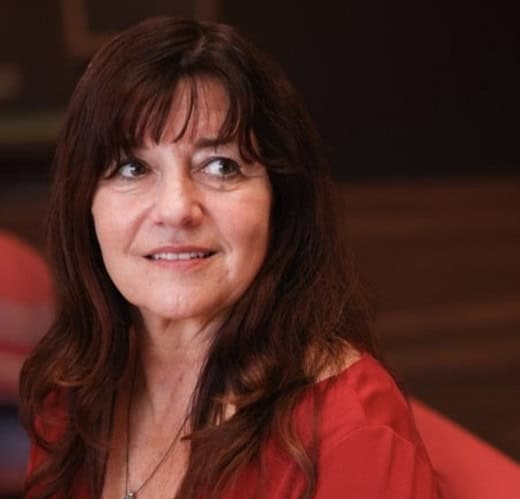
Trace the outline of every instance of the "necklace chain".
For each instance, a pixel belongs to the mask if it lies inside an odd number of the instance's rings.
[[[138,487],[134,490],[129,490],[130,472],[129,467],[130,431],[130,421],[131,409],[137,373],[137,361],[133,373],[127,407],[126,422],[127,426],[126,431],[126,442],[125,465],[125,495],[123,499],[137,499],[137,494],[148,484],[158,471],[175,446],[178,441],[187,419],[180,426],[178,430],[175,434],[172,440],[163,454],[150,473]]]

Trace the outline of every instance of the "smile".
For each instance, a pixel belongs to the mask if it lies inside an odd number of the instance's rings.
[[[159,260],[176,261],[183,261],[208,258],[214,254],[214,252],[163,252],[149,255],[148,254],[147,258],[155,261]]]

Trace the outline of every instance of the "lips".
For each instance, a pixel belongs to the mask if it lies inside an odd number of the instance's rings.
[[[159,260],[176,261],[181,260],[185,261],[190,260],[207,258],[212,256],[213,252],[162,252],[146,256],[152,260]]]
[[[155,261],[185,261],[205,259],[214,255],[216,251],[207,248],[195,247],[162,247],[156,249],[145,255],[147,259]]]

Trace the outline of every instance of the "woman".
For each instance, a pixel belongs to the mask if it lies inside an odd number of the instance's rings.
[[[49,240],[57,290],[57,320],[25,366],[22,378],[23,417],[34,441],[26,497],[136,498],[376,498],[437,497],[431,467],[404,399],[375,356],[368,311],[338,233],[332,191],[318,139],[298,97],[279,68],[227,26],[162,17],[144,22],[119,35],[95,56],[74,92],[56,154]]]

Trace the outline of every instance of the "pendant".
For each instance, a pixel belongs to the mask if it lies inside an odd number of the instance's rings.
[[[123,499],[136,499],[136,495],[135,493],[131,491],[127,491]]]

